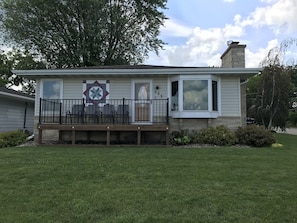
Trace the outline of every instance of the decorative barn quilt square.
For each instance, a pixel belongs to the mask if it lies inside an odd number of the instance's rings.
[[[87,106],[88,104],[92,104],[96,105],[103,106],[109,98],[109,81],[103,80],[87,80],[83,82],[83,97],[85,98]]]

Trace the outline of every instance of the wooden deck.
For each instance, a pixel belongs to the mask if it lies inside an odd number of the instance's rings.
[[[147,133],[151,133],[150,137],[157,138],[161,144],[169,145],[169,138],[170,126],[166,124],[139,125],[136,124],[118,125],[111,124],[111,125],[106,124],[102,125],[94,124],[93,125],[89,124],[88,125],[82,124],[52,124],[46,123],[42,124],[38,124],[39,135],[38,136],[38,143],[41,144],[43,143],[43,130],[59,130],[59,139],[64,131],[71,135],[71,144],[73,145],[77,144],[78,139],[77,138],[78,133],[85,133],[84,142],[90,142],[91,134],[96,136],[104,137],[104,141],[107,146],[114,144],[112,138],[112,134],[116,134],[120,135],[128,132],[131,133],[129,142],[135,142],[136,146],[137,145],[151,144],[145,138],[148,137]],[[116,144],[126,144],[125,139],[124,141]],[[94,144],[93,142],[88,144]]]

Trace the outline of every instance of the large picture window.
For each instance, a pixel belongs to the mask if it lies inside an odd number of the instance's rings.
[[[208,110],[208,81],[206,80],[184,80],[183,83],[183,110]]]

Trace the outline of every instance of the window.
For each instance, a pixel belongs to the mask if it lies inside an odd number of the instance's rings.
[[[62,81],[60,80],[42,80],[41,90],[40,95],[42,99],[48,99],[50,100],[46,100],[42,105],[42,109],[48,111],[58,111],[59,107],[60,100],[58,100],[62,98]]]
[[[185,75],[174,78],[176,79],[171,81],[171,106],[172,116],[175,118],[214,118],[218,117],[219,113],[219,79],[212,75],[199,75],[199,77],[196,75]]]
[[[212,81],[212,110],[214,111],[218,111],[218,86],[217,81]]]
[[[174,111],[178,111],[178,81],[173,81],[171,84],[171,110]]]
[[[184,80],[183,83],[183,110],[208,110],[208,81],[206,80]]]
[[[61,80],[43,80],[42,83],[42,88],[41,97],[44,99],[60,99],[61,97],[61,89],[62,85]]]

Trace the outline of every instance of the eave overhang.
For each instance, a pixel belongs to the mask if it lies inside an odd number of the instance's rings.
[[[34,103],[35,101],[34,97],[29,97],[18,95],[5,92],[0,91],[0,97],[9,98],[15,100],[23,101],[27,102],[31,102]]]
[[[207,67],[203,68],[187,67],[182,68],[172,68],[150,69],[82,69],[78,68],[74,69],[54,69],[32,70],[13,70],[12,72],[17,75],[31,79],[41,78],[66,77],[99,77],[143,77],[141,76],[149,77],[168,76],[168,77],[176,75],[207,75],[230,76],[237,76],[242,79],[246,79],[257,74],[261,72],[262,68],[213,68]]]

